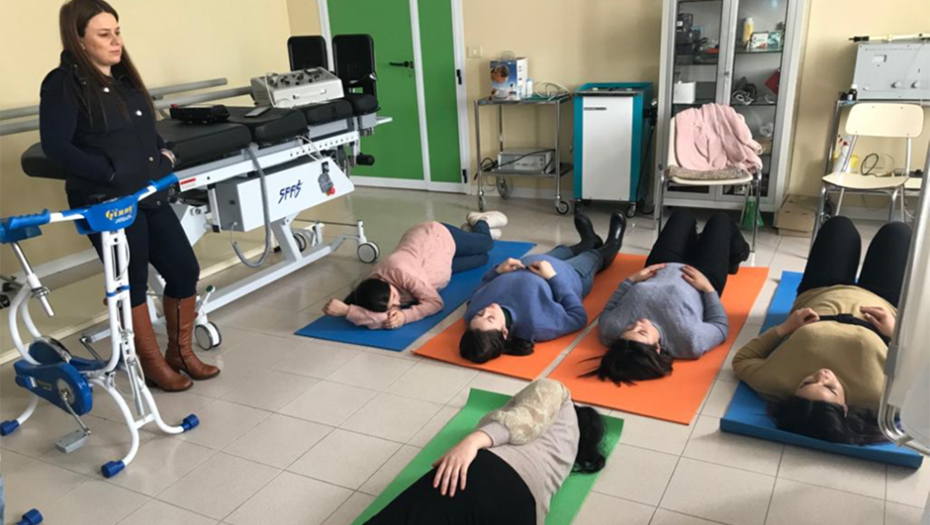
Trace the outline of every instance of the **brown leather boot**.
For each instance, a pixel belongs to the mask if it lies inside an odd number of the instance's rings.
[[[215,377],[220,373],[220,369],[214,366],[203,363],[196,355],[192,348],[192,338],[196,314],[195,309],[196,295],[181,300],[164,295],[163,302],[169,340],[166,356],[167,363],[176,371],[183,371],[195,380],[203,380]]]
[[[169,366],[159,350],[147,305],[143,304],[132,308],[132,319],[136,354],[141,365],[147,383],[151,384],[169,392],[177,392],[189,389],[193,384],[191,380],[179,374]]]

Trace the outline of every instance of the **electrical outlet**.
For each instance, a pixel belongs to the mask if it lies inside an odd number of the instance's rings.
[[[467,57],[471,59],[477,59],[482,58],[482,46],[475,47],[467,47]]]

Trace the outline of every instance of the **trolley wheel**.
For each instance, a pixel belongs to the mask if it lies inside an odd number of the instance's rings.
[[[569,203],[563,200],[559,200],[556,205],[556,210],[560,215],[564,215],[568,214],[571,209],[571,207]]]
[[[496,181],[496,185],[499,195],[503,199],[509,199],[511,195],[511,189],[505,177],[497,177]]]
[[[374,262],[380,257],[380,251],[377,245],[371,242],[367,242],[359,245],[357,249],[357,255],[360,261],[369,264]]]
[[[631,219],[635,217],[637,210],[637,203],[635,202],[631,202],[625,211],[625,214],[627,218]]]
[[[222,336],[217,326],[212,322],[206,322],[208,323],[196,325],[194,334],[197,343],[200,348],[204,350],[211,350],[221,345],[222,341]]]
[[[478,201],[478,208],[481,212],[485,211],[486,206],[486,202],[484,196],[479,196]]]

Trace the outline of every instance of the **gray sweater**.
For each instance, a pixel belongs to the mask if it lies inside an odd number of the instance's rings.
[[[550,500],[571,473],[576,458],[580,433],[577,417],[569,392],[560,382],[549,379],[540,379],[530,384],[514,397],[504,407],[485,416],[479,424],[478,429],[486,433],[492,440],[492,446],[489,450],[510,465],[524,481],[535,500],[537,525],[544,525],[550,508]]]
[[[608,346],[620,338],[620,334],[638,319],[649,319],[660,331],[660,347],[676,359],[695,359],[725,341],[728,335],[728,318],[719,297],[715,292],[699,292],[682,277],[682,263],[669,263],[651,278],[635,284],[628,279],[614,292],[600,317],[599,334],[601,343]]]

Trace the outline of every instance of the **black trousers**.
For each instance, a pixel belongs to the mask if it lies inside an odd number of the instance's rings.
[[[721,213],[712,215],[699,236],[697,232],[697,223],[693,214],[686,210],[678,209],[673,213],[660,233],[646,261],[646,266],[664,263],[680,263],[690,265],[701,271],[705,275],[719,295],[722,295],[727,282],[730,252],[730,246],[734,225],[729,217]]]
[[[454,497],[443,496],[432,485],[437,469],[432,469],[402,493],[378,514],[366,523],[370,525],[534,525],[536,521],[534,497],[520,476],[506,462],[488,450],[480,450],[476,458],[468,469],[467,486],[464,491],[457,491]]]
[[[148,286],[148,267],[150,262],[166,281],[165,295],[180,299],[189,297],[195,294],[200,272],[199,264],[179,220],[169,205],[150,208],[139,208],[137,216],[133,224],[125,230],[130,250],[129,274],[131,306],[135,307],[145,303]],[[88,236],[102,260],[101,234],[95,234]]]
[[[819,231],[810,253],[798,291],[799,294],[811,289],[839,285],[856,285],[878,295],[897,307],[901,293],[911,239],[911,228],[904,223],[898,222],[887,223],[880,229],[871,242],[857,280],[861,251],[861,239],[858,231],[850,219],[841,215],[828,220]]]

